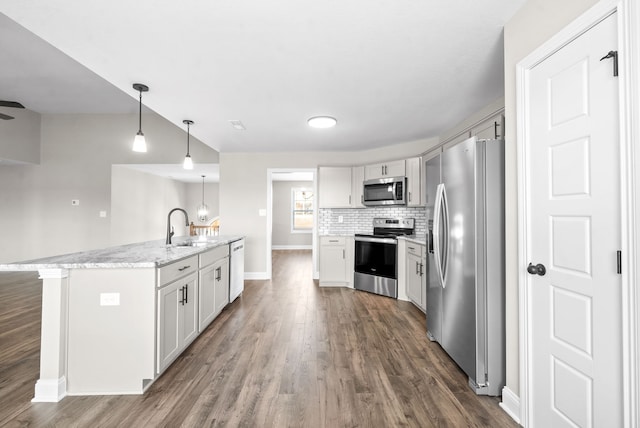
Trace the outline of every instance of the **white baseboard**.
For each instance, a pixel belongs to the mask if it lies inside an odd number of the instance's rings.
[[[505,386],[502,391],[502,402],[499,403],[500,407],[516,422],[520,425],[520,401],[519,396],[512,392],[509,388]]]
[[[310,250],[312,249],[312,245],[272,245],[272,250]]]
[[[38,379],[35,386],[35,395],[31,402],[58,402],[64,398],[67,395],[66,390],[66,377],[64,376],[58,379]]]
[[[267,272],[245,272],[244,275],[244,279],[247,280],[268,280],[270,279],[267,274]]]

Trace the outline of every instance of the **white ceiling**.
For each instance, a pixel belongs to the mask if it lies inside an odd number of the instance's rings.
[[[212,147],[223,152],[254,151],[361,150],[437,136],[473,112],[503,95],[503,53],[502,30],[505,23],[526,0],[410,0],[352,0],[206,1],[188,0],[173,2],[152,0],[93,2],[79,0],[0,0],[0,33],[0,99],[17,100],[39,113],[110,112],[135,112],[138,93],[130,86],[137,81],[151,88],[143,97],[144,104],[180,127],[184,118],[194,119],[192,134]],[[329,114],[338,119],[336,128],[321,130],[309,128],[305,122],[310,116]],[[246,131],[235,131],[228,120],[242,120]]]

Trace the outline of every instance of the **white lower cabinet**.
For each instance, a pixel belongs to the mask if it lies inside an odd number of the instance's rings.
[[[426,256],[425,246],[411,242],[406,243],[406,293],[408,298],[423,311],[426,311],[426,276],[424,271]]]
[[[319,265],[320,275],[319,282],[320,286],[346,286],[351,287],[353,282],[353,238],[341,236],[322,236],[320,239],[320,256]]]
[[[214,264],[214,277],[215,285],[214,289],[215,295],[215,308],[214,317],[218,315],[226,306],[229,302],[229,258],[225,257],[224,259],[220,260]]]
[[[229,259],[226,254],[224,257],[200,269],[199,274],[199,331],[202,332],[217,316],[225,307],[229,302]],[[205,260],[211,258],[203,255],[201,258],[201,263]]]
[[[193,273],[158,289],[158,373],[162,372],[198,335],[198,312],[196,303],[198,299],[197,275]]]

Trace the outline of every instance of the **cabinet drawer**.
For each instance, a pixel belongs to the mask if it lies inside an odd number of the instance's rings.
[[[329,245],[344,246],[346,242],[346,237],[342,236],[323,236],[325,237],[321,237],[321,245]]]
[[[229,245],[222,245],[211,250],[203,253],[199,254],[199,264],[200,268],[204,267],[215,262],[216,261],[229,255]]]
[[[158,269],[158,286],[162,286],[189,274],[197,271],[198,267],[198,256],[194,254],[194,256],[184,259]]]
[[[417,256],[420,257],[422,256],[423,250],[425,247],[424,245],[418,244],[411,242],[407,242],[406,246],[408,254],[412,254]]]

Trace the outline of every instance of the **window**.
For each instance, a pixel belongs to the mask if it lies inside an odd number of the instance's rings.
[[[292,216],[291,229],[292,233],[311,233],[313,226],[313,190],[306,188],[292,188]]]

